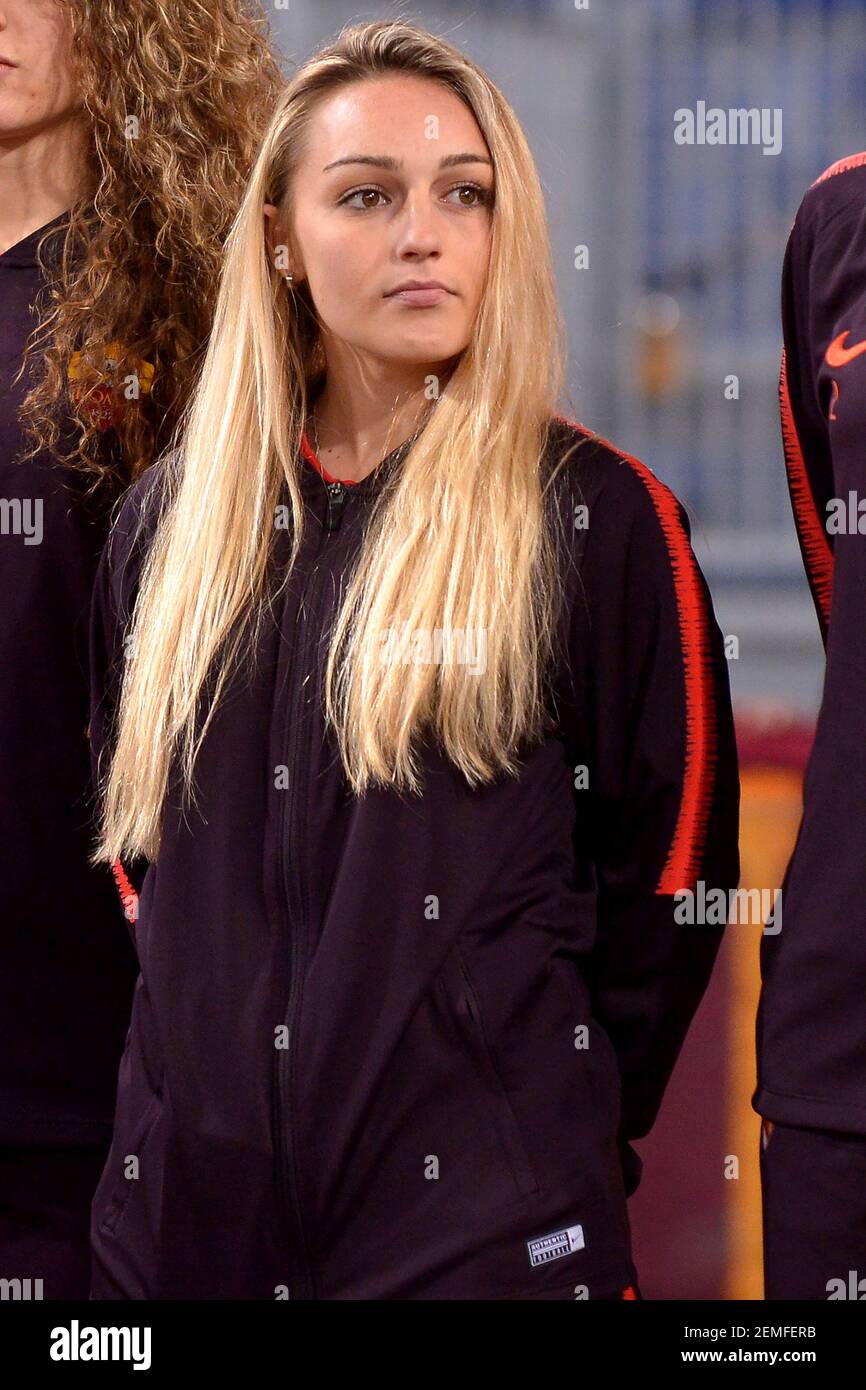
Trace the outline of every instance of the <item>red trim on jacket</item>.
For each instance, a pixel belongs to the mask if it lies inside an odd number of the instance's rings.
[[[138,913],[139,895],[130,881],[119,858],[115,858],[111,867],[126,919],[133,923],[137,921]]]
[[[338,479],[330,474],[319,460],[305,432],[301,436],[301,448],[304,455],[328,483],[342,482],[347,486],[354,486],[358,480]]]
[[[806,469],[790,399],[787,377],[786,350],[782,349],[779,383],[779,396],[784,458],[791,493],[797,528],[801,538],[810,580],[817,597],[825,627],[829,626],[833,576],[833,555],[828,538],[817,509]]]
[[[595,440],[631,466],[646,488],[656,510],[669,552],[677,606],[685,684],[686,741],[682,791],[677,820],[668,853],[655,892],[659,895],[671,895],[694,884],[699,874],[712,796],[716,742],[716,726],[708,625],[698,568],[678,511],[679,503],[673,492],[642,462],[576,422],[559,415],[555,417]]]
[[[814,187],[831,177],[849,170],[866,164],[866,152],[861,152],[840,159],[831,164],[814,182],[810,187]]]

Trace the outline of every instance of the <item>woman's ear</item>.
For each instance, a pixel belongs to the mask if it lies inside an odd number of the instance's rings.
[[[279,210],[275,205],[265,202],[263,206],[265,235],[270,259],[276,270],[286,278],[292,271],[289,258],[288,239],[279,215]],[[293,280],[298,280],[297,273],[293,273]]]

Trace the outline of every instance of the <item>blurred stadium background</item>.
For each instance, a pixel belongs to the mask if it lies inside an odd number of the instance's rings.
[[[678,493],[692,516],[693,544],[711,586],[720,627],[739,641],[739,655],[730,661],[742,770],[742,887],[778,887],[799,821],[801,781],[822,690],[823,654],[794,532],[785,479],[776,396],[781,342],[779,287],[784,245],[800,199],[811,182],[833,161],[866,147],[866,11],[861,0],[501,0],[356,8],[331,0],[272,0],[273,28],[290,63],[302,59],[347,22],[400,14],[444,35],[480,61],[501,85],[525,126],[542,178],[570,347],[569,387],[577,418],[647,464]],[[760,926],[731,925],[712,984],[693,1026],[653,1134],[637,1146],[644,1160],[643,1183],[631,1203],[636,1259],[644,1293],[651,1298],[761,1299],[759,1120],[751,1108]],[[673,112],[699,104],[724,108],[782,109],[781,150],[766,155],[759,145],[677,145]],[[729,1155],[739,1159],[739,1178],[723,1176]],[[588,247],[588,267],[575,268],[577,246]],[[738,380],[738,399],[726,399],[725,379]]]

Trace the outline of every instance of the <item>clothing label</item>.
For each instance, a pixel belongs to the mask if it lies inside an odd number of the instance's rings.
[[[531,1239],[526,1242],[529,1254],[530,1264],[534,1266],[542,1265],[583,1248],[585,1244],[581,1225],[575,1225],[538,1238]]]

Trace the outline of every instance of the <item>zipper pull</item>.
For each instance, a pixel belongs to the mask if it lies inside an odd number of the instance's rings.
[[[342,512],[343,503],[346,491],[346,485],[339,481],[327,483],[328,500],[324,531],[330,533],[339,528]]]

